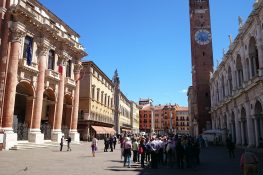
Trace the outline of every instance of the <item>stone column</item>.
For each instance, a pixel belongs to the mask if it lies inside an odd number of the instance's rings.
[[[30,127],[31,129],[32,125],[33,110],[34,108],[34,100],[33,96],[29,96],[31,97],[27,97],[26,106],[26,110],[25,119],[29,129]]]
[[[62,118],[63,113],[64,95],[64,90],[65,90],[64,86],[65,70],[66,65],[66,61],[63,57],[59,56],[61,57],[59,61],[60,62],[60,66],[62,66],[62,69],[60,73],[60,79],[58,89],[58,97],[55,121],[54,128],[52,131],[52,141],[59,142],[63,134],[61,130]]]
[[[255,128],[254,126],[255,134],[255,141],[256,147],[259,146],[259,139],[258,126],[258,120],[256,117],[254,120],[254,124]]]
[[[44,89],[45,79],[45,74],[47,58],[47,54],[49,49],[49,45],[48,41],[44,38],[38,38],[37,44],[38,48],[38,69],[39,71],[37,79],[36,96],[34,109],[34,113],[33,117],[32,126],[30,129],[28,138],[29,142],[40,143],[38,144],[44,143],[44,134],[41,133],[40,128],[42,114],[43,100]]]
[[[80,136],[78,132],[77,131],[78,116],[79,104],[79,97],[80,79],[80,71],[82,67],[80,62],[79,61],[76,65],[75,63],[74,72],[74,77],[76,85],[75,91],[74,92],[73,109],[73,113],[70,128],[70,135],[73,141],[78,142],[80,141]]]
[[[252,124],[252,120],[251,116],[248,116],[247,121],[247,125],[248,139],[248,147],[252,147],[256,145],[255,144],[254,139],[255,141],[254,133],[254,129],[252,125],[253,123]]]
[[[2,128],[4,131],[5,136],[4,145],[4,149],[8,149],[15,145],[17,142],[17,134],[13,132],[13,127],[12,129],[13,121],[13,116],[15,104],[15,100],[17,81],[18,64],[20,52],[21,52],[21,44],[22,40],[21,40],[25,35],[25,27],[22,23],[18,22],[13,22],[11,28],[12,34],[11,45],[10,56],[8,66],[6,81],[6,87],[4,87],[8,90],[5,92],[5,98],[3,111],[2,124]]]

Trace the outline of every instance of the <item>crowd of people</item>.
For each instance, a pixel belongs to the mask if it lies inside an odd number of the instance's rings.
[[[156,137],[158,136],[151,137],[137,136],[135,135],[130,137],[126,136],[120,137],[119,141],[121,149],[121,157],[124,157],[123,165],[126,166],[131,167],[131,159],[135,163],[139,163],[143,169],[146,165],[152,168],[157,168],[160,166],[167,166],[172,167],[177,164],[177,167],[181,169],[188,168],[196,168],[197,165],[200,164],[199,153],[200,155],[200,147],[205,146],[204,140],[201,136],[197,138],[192,137],[187,135],[181,136],[176,135],[170,136]]]

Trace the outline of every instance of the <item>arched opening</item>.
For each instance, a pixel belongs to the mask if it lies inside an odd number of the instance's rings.
[[[232,95],[233,86],[232,79],[232,73],[230,65],[228,68],[228,85],[229,91],[229,95]]]
[[[233,142],[236,143],[236,128],[235,123],[236,125],[235,120],[235,115],[233,111],[232,110],[231,119],[231,133]]]
[[[251,37],[249,43],[249,52],[250,66],[252,78],[253,77],[258,75],[259,65],[258,54],[258,50],[256,45],[256,41],[254,37]]]
[[[54,89],[47,89],[44,91],[43,98],[43,105],[42,109],[41,124],[41,128],[40,126],[41,131],[44,135],[44,139],[47,140],[51,140],[51,131],[54,126],[55,114],[55,103],[56,99],[55,94],[53,90]]]
[[[34,90],[31,84],[23,81],[18,84],[16,88],[15,105],[14,109],[13,126],[14,132],[17,133],[17,139],[20,140],[28,140],[28,128],[30,128],[32,120],[33,109],[34,101]]]
[[[243,68],[240,55],[238,53],[236,60],[236,67],[237,75],[236,73],[237,77],[237,87],[241,87],[243,82]]]
[[[223,99],[225,96],[225,87],[224,80],[224,76],[222,74],[221,80],[222,94]]]
[[[256,136],[259,137],[255,139],[259,140],[261,138],[262,140],[263,136],[263,115],[262,106],[260,102],[258,100],[255,105],[255,121],[256,121],[255,123],[256,133],[257,131]]]
[[[64,134],[64,135],[66,139],[69,135],[69,131],[71,127],[70,124],[71,126],[72,120],[72,98],[71,94],[66,94],[64,97],[63,113],[62,118],[61,129]]]
[[[245,145],[249,144],[248,143],[247,140],[248,142],[247,128],[246,113],[246,111],[244,107],[241,109],[241,132],[242,138],[241,136],[242,140],[242,144]]]

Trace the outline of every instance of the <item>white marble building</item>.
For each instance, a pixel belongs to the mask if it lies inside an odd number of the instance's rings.
[[[211,74],[210,86],[211,94],[211,111],[212,125],[213,129],[219,129],[224,130],[226,135],[231,135],[233,141],[239,145],[245,145],[249,147],[259,145],[259,139],[263,137],[263,113],[262,109],[263,101],[263,1],[259,0],[254,3],[253,10],[243,25],[242,18],[239,18],[239,33],[233,42],[230,37],[230,44],[229,49],[223,58],[220,64],[213,74]]]

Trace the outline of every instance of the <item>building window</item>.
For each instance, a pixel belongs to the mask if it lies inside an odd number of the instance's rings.
[[[71,77],[71,74],[72,64],[71,60],[68,60],[66,70],[66,77]]]
[[[23,58],[27,59],[27,65],[31,65],[32,59],[32,53],[33,47],[32,49],[33,38],[32,38],[28,36],[26,36],[24,40],[23,56]]]
[[[95,95],[95,86],[93,84],[92,89],[92,98],[94,101]]]
[[[54,50],[49,50],[48,63],[48,69],[54,70],[55,60],[55,54]]]
[[[104,95],[103,97],[104,93],[102,90],[101,95],[101,102],[103,105],[103,101]]]
[[[99,102],[100,89],[98,87],[97,90],[97,101]]]

